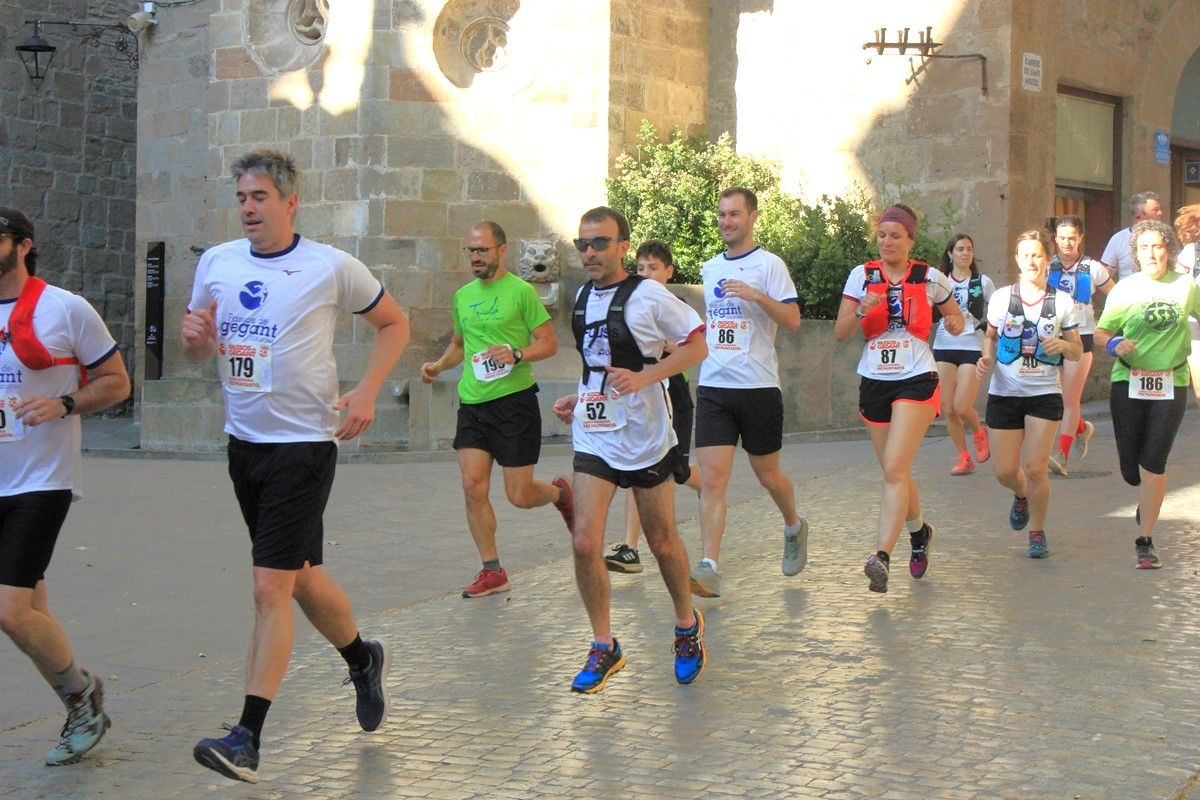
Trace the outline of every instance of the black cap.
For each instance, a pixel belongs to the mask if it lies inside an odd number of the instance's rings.
[[[34,240],[34,227],[32,221],[22,212],[14,208],[0,206],[0,233],[11,234],[15,240],[19,241],[25,239]]]

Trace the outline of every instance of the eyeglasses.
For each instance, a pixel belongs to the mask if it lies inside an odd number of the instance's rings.
[[[501,245],[493,245],[495,246],[479,247],[462,247],[462,253],[469,255],[482,255],[490,250],[495,249]]]
[[[573,240],[574,245],[578,252],[583,253],[590,247],[597,252],[602,252],[615,242],[623,241],[614,237],[600,236],[601,237],[583,238],[578,238]]]

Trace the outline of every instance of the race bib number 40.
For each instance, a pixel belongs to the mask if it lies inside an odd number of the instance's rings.
[[[486,355],[486,351],[474,354],[471,358],[471,364],[475,378],[481,382],[492,382],[510,374],[514,365],[510,363],[500,363]]]
[[[585,392],[579,394],[574,413],[575,418],[581,425],[584,431],[594,432],[619,430],[626,425],[626,407],[615,392],[606,393],[600,392]]]
[[[870,342],[868,346],[868,368],[871,373],[877,375],[902,374],[911,371],[914,361],[913,349],[909,340],[880,338]]]
[[[710,351],[725,353],[748,353],[753,322],[746,319],[709,320],[706,338]]]
[[[18,441],[24,438],[25,427],[22,421],[17,417],[16,408],[20,401],[18,395],[7,395],[3,397],[3,403],[0,407],[0,443]]]
[[[1174,395],[1173,370],[1153,371],[1134,368],[1130,370],[1129,392],[1128,396],[1132,399],[1151,400],[1172,400]]]
[[[222,382],[229,390],[248,392],[271,392],[271,346],[263,344],[238,344],[221,342],[218,346],[218,365]]]

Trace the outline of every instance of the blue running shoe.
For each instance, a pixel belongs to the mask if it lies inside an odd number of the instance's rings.
[[[690,629],[682,629],[676,626],[674,630],[675,674],[678,683],[687,685],[695,681],[703,671],[706,663],[706,649],[703,639],[705,626],[702,612],[694,607],[695,623]]]
[[[353,682],[356,690],[356,715],[362,730],[369,732],[376,730],[387,718],[389,705],[385,678],[389,663],[389,653],[386,643],[378,639],[368,639],[364,643],[371,655],[371,661],[368,667],[362,671],[350,670],[349,677],[343,681],[343,685]]]
[[[609,646],[598,642],[593,642],[584,667],[575,677],[571,687],[572,691],[589,694],[601,692],[609,678],[625,666],[626,660],[618,641],[614,638],[613,645]]]
[[[1010,511],[1009,520],[1011,528],[1015,531],[1022,531],[1028,523],[1030,517],[1027,498],[1021,498],[1014,495],[1014,499]]]
[[[1030,558],[1046,558],[1049,554],[1048,547],[1044,531],[1030,531],[1028,535],[1029,539],[1028,550],[1028,554]]]
[[[195,747],[193,753],[195,760],[202,765],[230,778],[250,783],[258,783],[259,753],[253,742],[253,734],[245,727],[222,724],[230,733],[220,739],[204,738]]]

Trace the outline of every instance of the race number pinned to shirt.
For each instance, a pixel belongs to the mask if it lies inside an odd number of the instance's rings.
[[[1129,395],[1130,399],[1151,400],[1172,400],[1174,396],[1173,370],[1154,371],[1130,368]]]
[[[16,409],[20,402],[19,395],[3,395],[3,403],[0,407],[0,443],[18,441],[24,438],[25,428],[24,424],[17,416]]]
[[[271,391],[271,346],[264,344],[238,343],[227,343],[223,342],[218,344],[218,365],[222,382],[226,388],[235,391],[266,393]]]
[[[626,409],[617,392],[613,391],[608,393],[600,392],[584,392],[579,394],[574,413],[575,419],[579,421],[583,429],[590,432],[613,431],[623,428],[626,424]]]
[[[868,347],[868,363],[869,371],[875,375],[902,374],[912,371],[914,360],[914,353],[909,339],[898,339],[880,338],[869,342]]]
[[[743,354],[749,351],[753,322],[748,319],[715,319],[709,321],[706,338],[710,351],[728,354]]]
[[[471,356],[472,367],[475,378],[481,382],[491,382],[502,378],[511,373],[514,363],[500,363],[487,355],[487,351],[482,351]]]

